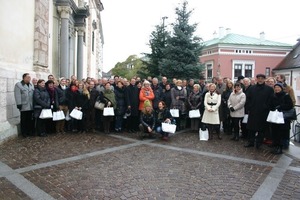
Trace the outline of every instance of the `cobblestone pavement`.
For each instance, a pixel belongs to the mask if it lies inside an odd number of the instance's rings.
[[[168,142],[164,142],[160,138],[140,140],[136,134],[129,133],[105,135],[101,133],[51,135],[45,138],[37,137],[12,139],[0,145],[0,199],[151,199],[285,199],[300,199],[300,156],[291,155],[288,150],[282,155],[272,155],[268,146],[263,146],[258,150],[254,148],[244,148],[245,141],[234,142],[230,140],[230,136],[224,135],[222,140],[199,141],[198,134],[184,131],[172,136]]]

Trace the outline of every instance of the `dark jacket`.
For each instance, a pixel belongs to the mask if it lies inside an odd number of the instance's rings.
[[[200,109],[200,107],[202,100],[202,95],[200,91],[197,93],[196,93],[193,91],[191,91],[189,96],[188,99],[189,108],[192,110],[196,109]]]
[[[228,107],[228,100],[233,90],[228,88],[222,93],[221,98],[221,103],[223,114],[222,112],[223,116],[221,116],[222,118],[222,120],[224,120],[228,118],[230,114],[230,111]]]
[[[59,110],[59,92],[57,88],[54,88],[53,90],[53,94],[49,89],[49,87],[48,89],[46,85],[47,90],[49,94],[51,107],[53,111],[55,111]]]
[[[250,88],[247,100],[249,104],[248,107],[249,114],[247,126],[247,129],[254,131],[264,131],[266,127],[266,121],[270,108],[271,99],[273,98],[274,92],[273,88],[268,86],[264,84],[256,84]]]
[[[155,111],[158,107],[159,100],[160,101],[161,101],[163,97],[163,90],[159,85],[153,86],[155,85],[151,85],[151,87],[153,91],[155,97],[154,98],[152,101],[153,107]]]
[[[75,108],[75,97],[77,93],[78,92],[72,92],[70,88],[67,88],[66,91],[66,97],[68,100],[68,108],[70,112]]]
[[[36,118],[38,118],[39,117],[42,110],[43,109],[50,109],[50,98],[49,94],[44,86],[44,88],[43,88],[39,86],[34,90],[33,98],[34,116]]]
[[[94,108],[95,103],[97,98],[98,98],[99,94],[99,92],[95,87],[93,88],[90,90],[89,89],[90,97],[89,103],[90,103],[89,107],[90,109]]]
[[[123,88],[115,87],[114,93],[115,91],[116,106],[115,115],[118,116],[122,116],[124,115],[127,108],[125,100],[125,89]]]
[[[155,111],[153,110],[151,114],[146,114],[142,112],[141,111],[140,119],[140,123],[144,125],[146,127],[150,127],[153,131],[155,127],[156,118],[155,120]]]
[[[127,106],[131,106],[131,116],[138,116],[139,112],[139,89],[137,87],[130,84],[127,88],[126,86],[125,95],[125,101]]]
[[[77,91],[75,95],[75,99],[74,97],[75,102],[74,103],[75,107],[79,107],[83,108],[80,110],[84,112],[89,109],[89,100],[87,95],[81,92]]]
[[[169,110],[169,109],[166,108],[161,110],[159,109],[155,112],[156,116],[156,127],[162,126],[161,125],[161,123],[165,121],[167,119],[171,119],[169,120],[173,121],[173,118]]]
[[[249,110],[249,101],[248,97],[250,89],[252,86],[253,85],[249,85],[246,89],[246,86],[243,90],[244,94],[245,92],[246,98],[246,102],[244,108],[245,106],[245,114],[248,114]]]
[[[163,94],[163,99],[162,99],[165,103],[167,108],[170,109],[171,104],[172,102],[171,93],[171,89],[169,90],[165,90],[165,92]]]
[[[66,93],[67,93],[68,87],[65,88],[67,89],[62,89],[61,85],[60,85],[57,87],[59,99],[59,105],[68,105],[68,101]]]
[[[274,94],[271,100],[271,103],[270,110],[274,111],[276,109],[281,112],[289,110],[293,108],[293,102],[289,94],[286,93],[282,91],[282,92]],[[290,120],[285,120],[285,123],[283,124],[276,124],[276,128],[277,126],[280,130],[284,130],[288,129],[288,131],[291,127],[290,126]]]

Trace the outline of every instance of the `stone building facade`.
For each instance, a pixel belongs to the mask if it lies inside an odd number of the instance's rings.
[[[15,83],[22,80],[22,73],[30,73],[31,77],[47,79],[48,74],[52,74],[56,77],[69,77],[74,74],[79,78],[83,78],[88,76],[98,78],[103,66],[103,44],[104,44],[100,13],[104,9],[101,0],[31,0],[25,1],[11,0],[1,2],[0,13],[0,74],[0,142],[12,136],[17,136],[19,120],[19,112],[16,107],[13,92]]]

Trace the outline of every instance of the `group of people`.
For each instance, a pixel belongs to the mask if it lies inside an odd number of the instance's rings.
[[[232,140],[238,141],[242,131],[242,137],[247,138],[249,142],[245,147],[255,146],[259,148],[265,137],[272,138],[276,153],[282,153],[283,141],[288,139],[290,126],[290,121],[286,120],[284,125],[268,124],[266,120],[269,111],[274,109],[287,110],[293,107],[295,103],[295,99],[292,88],[286,84],[284,75],[279,75],[275,78],[269,77],[267,80],[265,75],[261,74],[256,75],[256,80],[241,76],[234,82],[228,78],[215,77],[208,84],[203,77],[196,81],[192,79],[187,81],[174,78],[169,82],[167,77],[162,77],[160,82],[155,76],[142,80],[138,77],[134,77],[129,80],[118,76],[109,79],[105,78],[95,79],[89,77],[79,81],[74,75],[69,79],[63,77],[57,80],[53,75],[49,75],[47,80],[32,78],[25,72],[23,80],[15,84],[15,98],[17,107],[21,112],[21,132],[24,137],[35,134],[43,136],[53,132],[62,133],[69,131],[75,132],[100,131],[107,133],[111,131],[118,132],[126,131],[140,133],[142,138],[146,137],[154,137],[155,132],[161,134],[163,140],[168,140],[169,132],[162,130],[162,123],[171,123],[176,124],[177,130],[182,130],[188,127],[193,131],[199,131],[199,128],[208,129],[210,140],[215,133],[218,139],[222,139],[221,134],[221,125],[225,133],[233,135]],[[62,111],[67,118],[73,109],[80,110],[83,115],[81,120],[72,118],[56,121],[49,119],[43,119],[39,117],[43,109],[50,109],[54,112]],[[114,116],[103,115],[104,109],[99,109],[94,106],[96,102],[104,104],[104,108],[112,107],[114,111]],[[200,116],[196,118],[189,118],[189,112],[193,110],[199,110]],[[178,110],[179,116],[172,116],[170,110]],[[249,115],[247,123],[241,123],[245,115]]]

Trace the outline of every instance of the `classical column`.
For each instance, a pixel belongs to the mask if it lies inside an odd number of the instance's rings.
[[[78,32],[77,37],[78,38],[77,45],[77,76],[78,80],[82,80],[83,76],[83,38],[85,30],[85,27],[78,27],[77,30],[77,34]]]
[[[57,8],[61,18],[61,23],[60,42],[60,76],[63,77],[69,77],[70,75],[69,73],[68,75],[69,55],[69,17],[72,11],[70,7],[68,6],[58,6]]]

